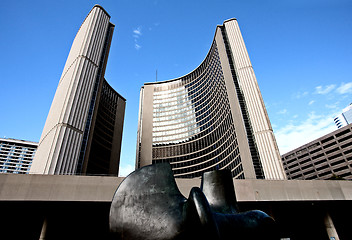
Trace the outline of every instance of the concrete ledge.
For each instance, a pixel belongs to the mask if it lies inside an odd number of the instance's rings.
[[[117,187],[124,178],[114,177],[92,176],[53,175],[41,175],[31,174],[27,175],[9,174],[0,174],[0,201],[78,201],[101,202],[110,202]]]
[[[347,200],[352,200],[352,181],[338,181],[316,180],[287,180],[283,181],[275,180],[234,180],[234,185],[238,202],[261,201],[324,201]]]
[[[124,178],[120,177],[96,176],[49,175],[36,175],[0,174],[0,201],[62,201],[103,202],[111,202],[113,196],[118,186]],[[323,201],[352,200],[352,181],[301,180],[256,180],[234,180],[236,196],[239,202],[258,202],[267,201],[271,202],[280,201]],[[182,194],[187,198],[192,187],[200,187],[200,179],[176,179],[177,184]]]

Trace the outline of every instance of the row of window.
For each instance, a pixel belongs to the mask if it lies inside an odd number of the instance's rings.
[[[201,131],[204,131],[209,128],[209,129],[213,129],[215,127],[213,126],[218,126],[217,124],[223,120],[225,116],[226,115],[224,114],[229,112],[229,105],[225,104],[218,104],[217,107],[219,107],[219,111],[213,111],[215,112],[213,113],[217,115],[211,115],[213,114],[207,116],[199,122],[200,126],[196,129],[192,131],[181,134],[162,137],[157,137],[153,138],[153,142],[157,143],[158,142],[167,142],[178,143],[189,139],[189,137]]]
[[[200,95],[200,93],[204,92],[204,89],[209,87],[214,81],[215,80],[221,78],[222,74],[221,69],[219,68],[211,68],[201,74],[201,77],[195,80],[197,82],[194,86],[189,88],[186,85],[184,91],[182,91],[182,94],[174,95],[171,96],[165,95],[164,98],[155,98],[154,96],[154,105],[157,105],[163,103],[169,103],[182,102],[182,100],[186,101],[189,100],[193,100]]]
[[[231,118],[229,113],[228,116],[219,126],[219,127],[212,131],[208,130],[208,134],[203,137],[201,135],[197,140],[185,144],[167,147],[153,147],[153,159],[161,158],[164,159],[171,163],[174,162],[189,162],[193,159],[201,157],[208,159],[215,157],[229,146],[232,146],[231,152],[238,144],[237,140],[235,136],[233,126],[229,125]]]
[[[160,85],[156,87],[156,91],[152,94],[155,96],[159,95],[168,94],[176,92],[181,91],[184,89],[184,84],[182,80],[177,80],[179,81],[173,81],[171,85]],[[169,87],[172,86],[171,88]],[[168,90],[169,89],[171,90]]]
[[[205,117],[201,115],[205,115],[216,104],[220,104],[219,100],[224,100],[223,94],[226,94],[226,91],[222,88],[215,88],[209,96],[209,99],[212,99],[211,101],[209,100],[209,101],[207,100],[200,103],[196,103],[194,108],[193,111],[195,112],[195,116],[199,119],[203,118]],[[156,121],[161,119],[156,119],[152,122],[154,127],[170,125],[178,124],[182,122],[188,121],[191,119],[191,115],[187,117],[181,117],[177,119],[168,119],[168,121],[160,122]],[[168,118],[164,117],[166,118],[162,120],[166,120]]]
[[[154,92],[162,91],[162,93],[154,93],[153,117],[153,146],[152,151],[153,163],[162,162],[170,162],[171,166],[176,177],[198,177],[206,170],[211,170],[227,168],[232,170],[232,175],[240,178],[244,177],[238,145],[229,104],[220,60],[215,40],[209,54],[200,67],[193,72],[173,84],[173,82],[169,82],[155,87]],[[182,132],[187,135],[188,139],[177,139]],[[173,143],[170,139],[178,140]],[[194,130],[200,131],[195,134]],[[192,105],[192,110],[188,107]],[[189,133],[193,134],[191,137]]]
[[[0,163],[3,162],[11,161],[12,162],[19,162],[28,163],[32,162],[33,158],[16,158],[10,157],[6,157],[4,158],[0,158]]]
[[[244,178],[243,170],[240,156],[235,152],[233,152],[233,153],[224,158],[220,159],[221,158],[215,158],[211,161],[205,162],[204,164],[186,168],[178,169],[173,169],[173,174],[174,172],[175,177],[190,178],[201,177],[204,171],[210,171],[222,169],[228,169],[233,170],[232,172],[232,176],[234,177],[239,176],[236,178]]]
[[[21,161],[0,161],[0,173],[20,173],[24,174],[28,173],[31,166],[31,162],[26,162],[24,163]]]
[[[4,153],[5,152],[1,153],[0,154],[0,159],[6,157],[4,158],[11,156],[9,157],[17,158],[21,157],[22,158],[33,158],[33,157],[35,153],[35,152],[28,154],[27,152],[26,154],[20,153],[14,153],[10,152]]]
[[[221,68],[217,67],[219,68],[209,70],[204,73],[203,74],[201,79],[197,79],[197,84],[195,85],[197,88],[192,90],[188,89],[187,88],[188,92],[186,95],[180,95],[176,97],[172,98],[167,98],[163,100],[155,100],[153,101],[154,105],[154,108],[161,108],[165,107],[166,108],[161,111],[165,111],[169,110],[167,108],[176,104],[180,105],[180,104],[188,101],[192,101],[193,105],[200,97],[200,96],[204,96],[204,92],[208,89],[213,89],[214,84],[217,83],[218,80],[222,78],[222,72]],[[160,110],[154,110],[157,112]]]
[[[32,164],[32,161],[25,162],[21,161],[14,161],[9,160],[5,161],[0,161],[0,166],[8,166],[6,165],[11,166],[27,166]]]
[[[36,148],[32,148],[28,149],[29,148],[24,148],[17,146],[11,145],[13,146],[0,145],[0,151],[4,151],[9,152],[9,151],[16,152],[22,152],[26,153],[26,152],[30,153],[36,150]]]
[[[178,134],[187,131],[192,131],[196,130],[198,133],[200,129],[203,130],[210,126],[214,120],[215,119],[223,112],[227,112],[229,111],[229,107],[222,98],[222,102],[216,101],[210,107],[209,105],[202,110],[206,111],[207,112],[199,111],[200,116],[196,116],[196,119],[192,119],[191,121],[185,123],[181,123],[173,126],[172,125],[160,127],[153,127],[153,133],[153,137],[161,136],[165,136],[174,134]],[[156,129],[161,127],[162,131],[158,132],[154,131],[154,129]],[[183,126],[183,128],[178,129],[173,127]],[[197,118],[198,122],[195,122]],[[157,141],[161,141],[159,140],[154,140]]]
[[[219,86],[219,80],[214,80],[212,84],[208,87],[201,93],[196,97],[193,99],[189,100],[183,104],[182,103],[182,107],[179,107],[175,108],[175,106],[169,107],[173,110],[171,110],[167,107],[163,107],[163,109],[168,111],[157,111],[153,113],[153,117],[159,117],[177,114],[183,114],[188,111],[192,109],[197,109],[195,108],[203,103],[205,103],[209,104],[208,101],[212,101],[213,99],[214,94],[218,93],[218,95],[220,90],[221,92],[221,86]],[[157,107],[155,104],[154,109],[158,109],[158,105]],[[186,105],[186,107],[183,106]]]
[[[210,117],[215,118],[209,112],[208,115],[204,114],[204,110],[198,113],[203,114],[203,117],[192,116],[194,119],[189,119],[190,116],[187,117],[188,114],[193,114],[193,111],[185,112],[179,115],[168,116],[157,118],[156,115],[163,115],[158,112],[154,114],[154,122],[163,121],[167,122],[169,124],[176,123],[176,127],[184,127],[178,129],[169,127],[159,127],[154,125],[153,131],[158,130],[161,132],[153,132],[153,142],[159,142],[178,143],[187,140],[191,136],[197,134],[199,131],[199,125],[205,125],[210,119]],[[215,105],[216,101],[212,101],[210,100],[218,99],[217,96],[221,96],[221,94],[215,94],[216,92],[213,85],[215,84],[219,85],[218,79],[211,81],[208,80],[210,79],[212,80],[211,75],[207,80],[212,83],[209,88],[206,88],[206,92],[202,93],[200,96],[196,97],[196,101],[202,102],[201,104],[203,108],[205,103],[208,107],[210,102],[213,105]],[[189,126],[185,127],[184,121],[188,121],[186,120],[193,120],[189,122],[194,126],[190,127]],[[200,123],[194,124],[194,120],[195,117],[199,119],[203,119]],[[177,111],[165,112],[168,113],[175,114]],[[174,121],[172,121],[178,119],[183,122],[181,123]],[[217,104],[216,107],[223,106],[222,104]],[[203,127],[203,129],[210,126],[210,122],[207,126]],[[172,130],[164,131],[168,128]],[[209,93],[210,89],[212,90],[210,95]],[[198,100],[202,97],[201,101]],[[209,108],[206,109],[209,110]]]
[[[188,155],[186,156],[176,157],[174,160],[170,159],[170,162],[178,161],[182,161],[200,156],[205,155],[210,152],[215,150],[219,146],[221,146],[224,142],[229,141],[229,137],[232,135],[236,136],[233,133],[234,129],[232,124],[231,126],[231,115],[228,115],[224,120],[219,126],[219,127],[211,130],[209,129],[200,133],[196,136],[192,137],[192,141],[187,142],[180,144],[175,145],[165,146],[165,144],[161,146],[155,145],[153,147],[153,158],[167,158],[180,155]],[[237,147],[237,139],[235,143]],[[197,155],[191,155],[195,153]]]
[[[168,91],[156,92],[153,93],[153,99],[155,100],[169,98],[177,97],[181,95],[182,96],[187,96],[188,94],[188,92],[186,88],[184,87],[182,87],[180,88]]]

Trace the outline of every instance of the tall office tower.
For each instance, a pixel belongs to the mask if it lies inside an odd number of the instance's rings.
[[[46,121],[30,173],[47,174],[105,174],[118,175],[120,152],[125,106],[125,99],[109,86],[104,77],[114,26],[109,20],[111,16],[100,6],[96,5],[92,9],[81,26],[74,40]]]
[[[335,117],[334,120],[335,123],[338,128],[340,128],[352,123],[352,104],[351,104],[344,109],[343,109],[342,113]]]
[[[147,83],[141,88],[136,159],[136,168],[150,164],[170,161],[175,177],[186,178],[200,177],[203,172],[218,169],[230,169],[234,178],[286,179],[279,152],[264,103],[236,19],[231,19],[216,28],[215,36],[209,52],[203,62],[194,71],[180,78],[161,82]]]
[[[32,161],[38,145],[39,144],[35,142],[13,139],[8,139],[0,138],[0,173],[11,173],[24,174],[28,174],[32,163]]]

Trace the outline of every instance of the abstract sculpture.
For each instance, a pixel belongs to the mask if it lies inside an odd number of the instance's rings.
[[[275,223],[273,219],[264,212],[256,210],[242,213],[238,212],[232,178],[229,171],[223,170],[204,173],[201,184],[201,188],[192,187],[188,200],[181,194],[176,184],[170,165],[166,162],[147,166],[136,170],[123,180],[115,192],[110,211],[110,230],[117,239],[132,240],[193,239],[276,239]]]

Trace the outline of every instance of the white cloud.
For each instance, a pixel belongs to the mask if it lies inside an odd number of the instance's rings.
[[[119,177],[125,177],[135,170],[135,167],[129,164],[125,165],[120,166],[122,165],[120,165],[119,173]]]
[[[337,103],[331,104],[325,104],[325,108],[329,109],[333,109],[337,111],[340,110],[338,105],[338,101]]]
[[[308,119],[298,124],[289,123],[275,131],[275,135],[281,154],[283,154],[294,149],[312,141],[337,129],[333,121],[333,116],[329,115],[324,116],[322,115],[317,115],[313,112],[311,112],[308,117]]]
[[[339,87],[335,90],[340,94],[352,93],[352,82],[347,82],[349,83],[341,83],[340,87]]]
[[[142,47],[139,43],[138,40],[142,34],[142,29],[143,28],[139,27],[133,30],[133,36],[135,44],[135,46],[134,44],[136,50],[138,50]]]
[[[315,93],[318,94],[324,95],[327,94],[333,90],[336,86],[335,84],[330,84],[332,85],[328,85],[324,87],[322,86],[317,86],[315,89]]]
[[[139,28],[133,30],[134,36],[134,37],[138,37],[142,35],[141,27],[137,27]]]
[[[136,43],[135,43],[135,49],[138,50],[142,47],[138,44]]]

